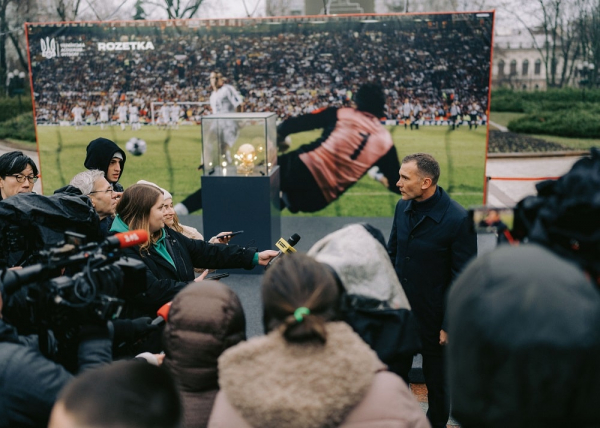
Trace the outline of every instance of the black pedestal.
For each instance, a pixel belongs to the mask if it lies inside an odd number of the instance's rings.
[[[233,237],[229,244],[258,247],[259,251],[275,248],[275,243],[281,236],[280,207],[280,182],[279,167],[275,167],[269,176],[214,176],[208,175],[202,176],[203,228],[205,239],[209,239],[222,231],[233,231],[244,230],[244,233]],[[261,274],[264,270],[261,266],[249,271],[241,269],[230,270],[228,272]]]

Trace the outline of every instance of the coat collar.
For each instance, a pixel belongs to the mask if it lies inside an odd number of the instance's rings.
[[[435,221],[436,223],[440,223],[450,204],[451,200],[447,193],[445,192],[441,186],[437,186],[441,193],[440,199],[439,200],[426,215]],[[406,204],[404,211],[406,213],[414,210],[413,205],[414,201],[410,199]]]
[[[348,414],[366,395],[377,371],[385,367],[378,359],[376,355],[352,330],[347,324],[339,322],[326,323],[327,344],[288,343],[279,331],[273,331],[266,336],[254,338],[227,350],[219,359],[219,383],[228,400],[250,425],[266,428],[276,427],[303,428],[331,426],[339,426]]]

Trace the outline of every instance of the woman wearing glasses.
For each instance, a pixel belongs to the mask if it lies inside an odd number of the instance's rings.
[[[0,158],[0,190],[1,196],[0,200],[6,199],[19,193],[32,193],[34,184],[38,178],[39,171],[33,160],[19,151],[15,151],[3,154]]]

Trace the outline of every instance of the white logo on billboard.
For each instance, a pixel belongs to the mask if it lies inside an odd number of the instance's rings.
[[[98,42],[98,51],[118,51],[141,50],[155,50],[154,46],[152,42],[148,41],[149,42]]]
[[[58,44],[53,37],[51,40],[48,36],[44,39],[41,39],[41,43],[42,55],[45,58],[50,59],[58,56]]]

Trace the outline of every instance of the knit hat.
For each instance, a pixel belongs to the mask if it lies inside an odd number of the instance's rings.
[[[154,183],[144,180],[140,180],[136,183],[139,184],[144,184],[153,186],[157,188],[163,192],[164,198],[165,200],[170,199],[172,199],[172,196],[168,191]]]

